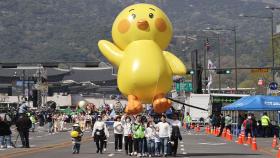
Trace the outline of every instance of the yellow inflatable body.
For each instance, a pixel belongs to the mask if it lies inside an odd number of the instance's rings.
[[[160,8],[150,4],[135,4],[124,9],[117,17],[114,22],[112,29],[112,35],[114,43],[108,41],[102,40],[98,43],[99,48],[105,57],[113,64],[118,67],[118,87],[123,94],[128,97],[128,104],[125,110],[128,114],[136,114],[141,112],[143,108],[142,103],[153,103],[154,112],[161,113],[167,110],[171,106],[171,101],[165,98],[166,93],[172,89],[172,75],[183,75],[186,73],[186,69],[183,63],[178,58],[168,51],[164,51],[170,42],[172,35],[172,25],[168,18]]]
[[[76,131],[72,131],[70,135],[71,135],[72,138],[75,138],[79,136],[79,133]]]

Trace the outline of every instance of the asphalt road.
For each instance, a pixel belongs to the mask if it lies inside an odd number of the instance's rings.
[[[96,153],[96,148],[94,143],[90,137],[90,131],[85,132],[84,141],[81,146],[80,154],[73,155],[71,149],[72,145],[70,136],[68,131],[50,135],[46,131],[41,132],[36,132],[31,134],[31,149],[23,149],[19,148],[15,149],[8,149],[0,151],[0,158],[49,158],[72,157],[76,158],[111,157],[116,157],[118,158],[127,157],[124,152],[115,152],[114,148],[114,144],[112,134],[108,142],[108,150],[101,155]],[[267,158],[276,157],[272,153],[260,150],[261,151],[253,151],[247,146],[242,145],[238,145],[234,142],[229,142],[219,138],[210,135],[206,135],[203,133],[190,133],[182,132],[183,137],[183,141],[179,142],[178,157],[201,158],[215,157],[224,158]]]

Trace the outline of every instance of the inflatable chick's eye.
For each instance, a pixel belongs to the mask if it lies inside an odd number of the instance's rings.
[[[154,5],[146,4],[135,4],[124,9],[116,18],[112,27],[112,35],[114,43],[104,40],[100,40],[98,44],[100,50],[105,57],[113,64],[118,67],[118,73],[117,77],[118,87],[122,94],[128,97],[128,103],[126,107],[125,112],[129,114],[137,114],[143,111],[142,103],[152,103],[154,111],[158,113],[161,113],[167,110],[171,105],[171,101],[164,96],[171,90],[173,82],[172,75],[182,75],[186,74],[186,69],[182,61],[168,51],[164,51],[170,42],[172,35],[172,25],[168,18],[163,11]]]

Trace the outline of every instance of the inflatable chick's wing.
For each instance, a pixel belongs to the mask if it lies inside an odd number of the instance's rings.
[[[113,64],[118,67],[118,75],[117,77],[118,87],[122,94],[128,97],[128,103],[126,107],[125,112],[129,114],[137,114],[143,111],[142,103],[151,103],[155,112],[161,113],[167,110],[171,105],[171,101],[164,97],[171,90],[173,82],[172,75],[183,75],[186,73],[186,69],[183,63],[174,55],[164,50],[167,48],[172,36],[172,25],[168,18],[161,9],[153,5],[147,4],[135,4],[124,9],[116,18],[112,27],[112,35],[114,43],[102,40],[98,44],[99,48],[105,57]]]

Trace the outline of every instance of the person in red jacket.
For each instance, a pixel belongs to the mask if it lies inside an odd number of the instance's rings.
[[[248,137],[248,134],[249,132],[252,137],[253,126],[253,123],[251,115],[248,115],[247,119],[243,121],[243,126],[245,130],[245,136]]]

